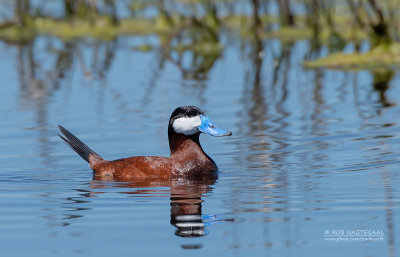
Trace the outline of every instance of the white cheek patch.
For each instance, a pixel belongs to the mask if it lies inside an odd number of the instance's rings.
[[[195,134],[199,132],[197,128],[201,125],[201,120],[200,116],[196,116],[194,117],[187,117],[179,118],[174,121],[172,126],[176,133],[180,133],[186,135],[191,135]]]

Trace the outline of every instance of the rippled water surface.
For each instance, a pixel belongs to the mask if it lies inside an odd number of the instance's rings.
[[[154,37],[122,38],[112,42],[83,41],[66,43],[50,37],[39,37],[24,47],[0,43],[0,119],[0,238],[2,256],[214,256],[399,256],[400,139],[399,76],[395,71],[385,76],[366,71],[352,72],[302,69],[302,61],[310,50],[306,41],[284,46],[278,41],[268,40],[260,58],[253,58],[258,50],[233,40],[200,79],[193,79],[192,69],[194,56],[190,52],[183,55],[180,66],[174,58],[162,60],[158,51],[141,52],[132,50],[138,42],[158,42]],[[112,159],[137,155],[168,155],[167,124],[170,114],[176,106],[189,104],[201,107],[216,124],[233,132],[232,137],[218,138],[202,135],[201,140],[204,150],[218,163],[220,170],[218,179],[124,182],[93,180],[90,168],[57,137],[57,125],[61,124],[69,129],[105,158]]]

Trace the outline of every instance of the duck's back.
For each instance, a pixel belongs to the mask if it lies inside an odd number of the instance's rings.
[[[153,177],[162,178],[166,178],[171,176],[172,166],[169,158],[157,156],[137,156],[134,157],[119,159],[111,161],[106,161],[104,160],[95,164],[91,166],[95,173],[95,176],[102,177],[107,177],[119,179],[130,178],[148,178]]]

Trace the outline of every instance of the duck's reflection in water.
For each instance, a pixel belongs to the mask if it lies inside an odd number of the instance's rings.
[[[175,233],[177,236],[188,237],[192,237],[203,236],[207,234],[205,227],[205,224],[202,219],[202,195],[212,190],[210,186],[215,183],[216,179],[209,178],[209,179],[197,181],[192,180],[181,181],[174,181],[171,186],[170,202],[171,210],[170,223],[177,228]]]
[[[91,184],[91,189],[98,189],[111,187],[126,188],[133,189],[122,192],[126,194],[149,195],[160,195],[160,187],[168,188],[167,190],[170,196],[170,223],[176,228],[175,235],[182,237],[200,237],[208,234],[206,227],[211,224],[229,221],[233,221],[233,219],[222,219],[215,215],[202,215],[202,205],[205,194],[211,192],[218,178],[219,177],[211,175],[198,178],[185,178],[163,179],[149,179],[137,181],[115,180],[100,180],[95,177]],[[188,247],[191,249],[200,247],[198,245],[194,246],[182,245],[183,249]]]

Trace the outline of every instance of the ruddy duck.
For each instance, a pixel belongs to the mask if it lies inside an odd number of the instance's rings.
[[[169,120],[168,131],[168,135],[170,151],[170,157],[150,156],[138,156],[110,161],[105,160],[65,128],[59,125],[59,128],[63,135],[57,135],[62,139],[77,153],[87,162],[93,170],[95,178],[100,179],[114,179],[118,180],[133,179],[162,178],[181,177],[195,177],[203,175],[209,175],[217,172],[217,166],[213,160],[205,153],[200,144],[199,137],[201,133],[205,133],[215,136],[231,136],[232,133],[218,128],[209,119],[202,110],[195,106],[181,106],[174,110]]]

